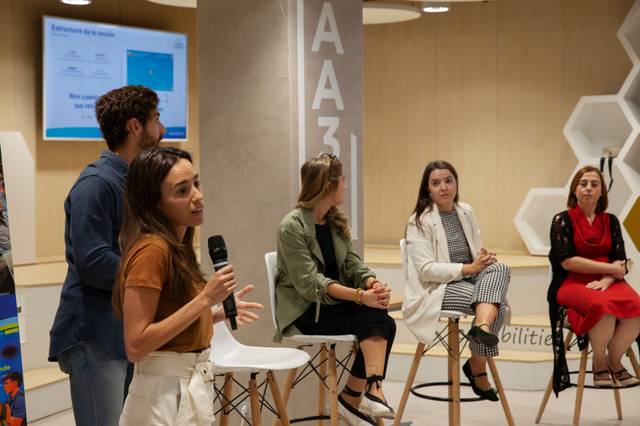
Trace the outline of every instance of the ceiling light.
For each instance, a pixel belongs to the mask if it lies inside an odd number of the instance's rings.
[[[446,3],[440,2],[428,2],[423,4],[422,9],[425,13],[442,13],[447,12],[450,10],[450,6]]]
[[[419,18],[421,14],[419,9],[415,7],[389,3],[369,2],[363,2],[363,24],[367,25],[372,24],[380,24],[393,23],[407,21]]]
[[[78,6],[88,5],[91,4],[92,0],[59,0],[64,4]]]
[[[148,1],[159,4],[170,6],[182,7],[195,8],[197,7],[197,0],[148,0]]]

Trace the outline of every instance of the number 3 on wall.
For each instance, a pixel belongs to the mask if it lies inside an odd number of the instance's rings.
[[[318,126],[323,127],[327,127],[327,131],[325,133],[323,137],[323,144],[332,147],[332,153],[340,158],[341,150],[339,142],[335,137],[336,130],[338,129],[340,122],[340,117],[333,117],[319,116],[318,119]]]

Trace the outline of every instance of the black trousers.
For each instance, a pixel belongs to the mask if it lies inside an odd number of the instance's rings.
[[[385,376],[390,352],[395,337],[396,329],[395,321],[388,314],[386,310],[373,308],[351,302],[342,302],[335,305],[321,305],[318,323],[315,322],[316,304],[314,303],[293,323],[303,334],[314,335],[331,335],[354,334],[359,342],[374,336],[379,336],[385,339],[387,343],[383,376]],[[367,379],[363,352],[359,348],[351,369],[351,374],[355,377],[362,379]]]

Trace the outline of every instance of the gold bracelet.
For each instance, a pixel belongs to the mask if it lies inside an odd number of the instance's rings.
[[[364,298],[361,296],[360,296],[363,292],[362,288],[358,288],[355,290],[354,301],[355,303],[359,305],[362,305],[363,303],[362,299]]]

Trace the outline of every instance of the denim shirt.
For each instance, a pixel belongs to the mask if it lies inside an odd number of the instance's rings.
[[[61,295],[60,302],[50,334],[49,361],[56,362],[59,354],[85,342],[91,344],[117,359],[126,360],[122,322],[114,317],[111,302],[111,294],[120,260],[118,237],[122,221],[124,197],[124,187],[128,164],[112,151],[104,150],[97,161],[87,166],[81,173],[69,193],[64,204],[66,218],[65,227],[65,255],[68,269]]]

